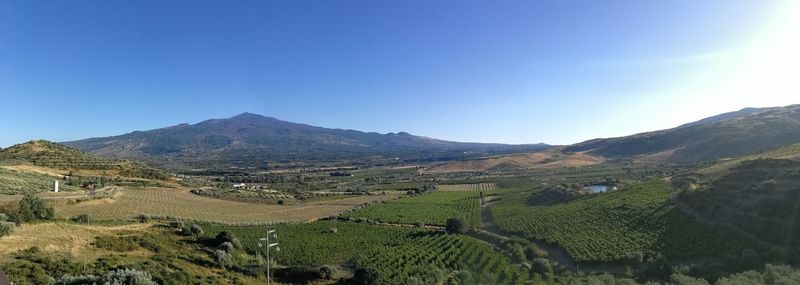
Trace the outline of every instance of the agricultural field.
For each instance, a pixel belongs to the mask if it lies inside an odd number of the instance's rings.
[[[736,257],[747,249],[762,252],[768,251],[755,242],[732,231],[700,223],[683,214],[669,201],[670,191],[667,182],[661,179],[654,179],[613,192],[585,196],[578,199],[549,206],[534,206],[525,204],[528,193],[521,193],[490,206],[490,210],[497,227],[502,231],[521,235],[561,246],[577,261],[617,261],[638,256],[650,257],[662,256],[670,260],[685,260],[700,257]]]
[[[602,163],[605,159],[601,157],[580,153],[565,153],[556,148],[530,153],[494,156],[474,159],[453,161],[431,167],[424,171],[431,173],[466,172],[480,172],[509,169],[550,168],[588,166]]]
[[[477,183],[473,184],[461,184],[439,185],[438,184],[437,189],[443,191],[488,191],[495,190],[498,188],[496,183]]]
[[[395,193],[387,193],[387,195],[367,195],[350,198],[293,205],[273,205],[238,202],[212,198],[191,194],[188,189],[158,188],[124,188],[117,192],[113,198],[96,199],[77,203],[73,201],[58,201],[55,206],[57,215],[66,218],[88,212],[94,219],[107,220],[120,220],[129,219],[140,214],[165,217],[166,216],[182,219],[226,223],[266,223],[299,222],[314,220],[347,211],[357,206],[376,201],[390,200],[400,195]]]
[[[307,224],[275,226],[281,250],[273,253],[277,262],[282,265],[314,267],[324,265],[339,265],[352,264],[358,267],[374,267],[380,274],[383,284],[406,284],[415,278],[420,281],[427,280],[437,274],[451,274],[455,271],[462,270],[472,272],[473,277],[479,284],[521,284],[531,278],[528,270],[513,264],[508,258],[494,250],[487,244],[466,236],[406,227],[378,226],[345,222],[324,221]],[[259,252],[258,239],[264,235],[266,227],[241,227],[214,225],[203,225],[209,238],[222,231],[229,231],[239,238],[247,249],[252,252]],[[336,228],[335,234],[331,229]]]
[[[449,217],[458,217],[472,225],[478,225],[480,221],[480,194],[476,191],[434,191],[434,192],[372,205],[345,215],[348,218],[364,218],[384,223],[413,224],[420,222],[425,224],[443,226]]]
[[[48,191],[52,191],[54,182],[57,178],[47,175],[30,172],[26,172],[0,167],[0,194],[7,194],[5,195],[17,194],[34,193]],[[61,184],[61,191],[73,191],[78,189],[77,187]]]

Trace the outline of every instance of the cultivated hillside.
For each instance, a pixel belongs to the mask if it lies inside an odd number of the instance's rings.
[[[561,152],[558,148],[550,149],[531,153],[504,155],[448,162],[443,164],[434,166],[425,171],[430,173],[447,172],[474,172],[505,169],[548,168],[585,166],[602,163],[605,160],[601,157],[578,153],[573,154]]]
[[[699,174],[696,179],[693,187],[687,187],[675,200],[686,213],[693,215],[705,222],[722,225],[743,232],[767,245],[784,251],[793,258],[800,258],[796,249],[800,246],[800,187],[800,160],[792,159],[757,159],[742,161],[731,168],[722,172],[720,176],[714,175],[710,177],[711,181],[703,181],[710,176]]]
[[[145,161],[153,165],[175,169],[221,167],[264,167],[275,164],[295,162],[338,161],[371,158],[393,159],[397,157],[402,160],[425,159],[457,155],[462,157],[464,152],[485,152],[528,151],[545,148],[545,145],[515,145],[464,143],[447,141],[411,135],[405,132],[384,134],[363,132],[353,130],[331,129],[283,121],[273,118],[249,113],[245,113],[228,119],[214,119],[191,125],[187,124],[147,131],[138,131],[118,136],[88,139],[64,143],[101,156],[125,158]]]
[[[582,152],[607,158],[631,160],[642,162],[694,162],[714,160],[742,155],[793,143],[800,143],[800,104],[791,106],[759,109],[746,109],[709,118],[675,128],[666,130],[645,133],[624,137],[592,140],[566,147],[565,152]]]
[[[165,174],[144,164],[127,160],[111,160],[98,157],[75,148],[43,140],[37,140],[11,146],[0,151],[0,167],[12,170],[56,176],[72,175],[77,176],[95,176],[136,178],[149,179],[168,179]]]

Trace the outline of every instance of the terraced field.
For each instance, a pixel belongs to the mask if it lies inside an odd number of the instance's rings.
[[[442,185],[438,185],[436,189],[443,191],[486,191],[495,190],[498,188],[496,183],[477,183],[473,184],[462,184]]]
[[[389,200],[395,198],[399,194],[360,196],[332,201],[325,201],[294,205],[272,205],[240,202],[217,199],[191,194],[188,189],[154,188],[128,188],[120,190],[112,199],[103,199],[93,200],[77,203],[69,201],[59,201],[56,205],[56,214],[62,217],[69,217],[88,212],[95,219],[107,220],[128,219],[140,214],[147,214],[155,216],[168,216],[184,219],[203,221],[227,223],[265,223],[298,222],[313,220],[343,212],[359,205],[378,200]]]

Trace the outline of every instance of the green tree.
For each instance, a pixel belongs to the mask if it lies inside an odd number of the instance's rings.
[[[376,285],[382,283],[379,274],[377,270],[373,268],[368,267],[366,268],[360,268],[355,271],[353,278],[355,284],[362,285]]]
[[[27,222],[43,220],[51,220],[54,216],[55,213],[53,208],[48,206],[39,198],[31,194],[26,194],[24,198],[19,202],[18,219],[22,222]]]
[[[448,218],[446,221],[446,231],[450,233],[460,234],[466,232],[466,226],[462,218],[454,217],[452,218]]]

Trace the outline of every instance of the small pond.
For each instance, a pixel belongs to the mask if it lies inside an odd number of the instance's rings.
[[[584,186],[584,189],[588,190],[593,193],[602,193],[604,192],[617,190],[617,186],[610,186],[602,184],[591,184],[593,185],[588,185]]]

